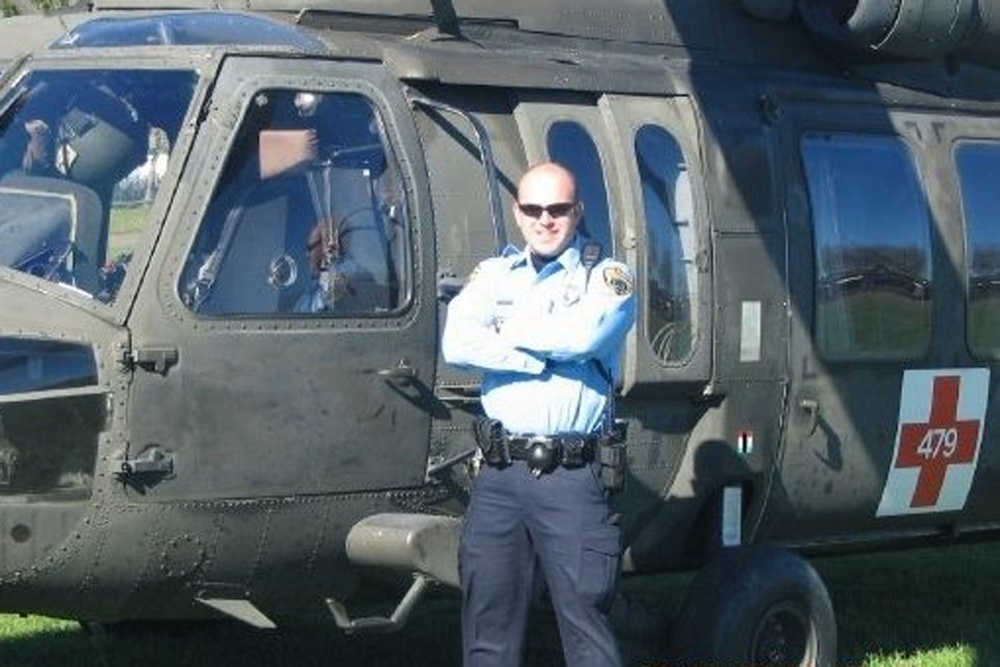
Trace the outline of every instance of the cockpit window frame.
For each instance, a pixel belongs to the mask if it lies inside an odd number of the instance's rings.
[[[287,84],[256,87],[248,97],[198,228],[198,233],[189,249],[177,289],[185,307],[199,318],[248,320],[320,318],[375,319],[394,318],[411,306],[413,290],[409,236],[410,219],[396,153],[386,130],[385,115],[365,87],[294,86]],[[270,247],[270,262],[258,255]]]
[[[222,53],[197,53],[188,49],[159,50],[154,54],[148,50],[122,49],[117,55],[111,68],[107,57],[86,49],[75,52],[50,51],[34,55],[19,71],[9,71],[8,87],[0,91],[1,100],[25,78],[35,72],[99,70],[186,71],[191,73],[192,85],[190,102],[179,123],[168,167],[160,178],[158,191],[149,208],[143,230],[133,249],[129,270],[118,288],[117,297],[110,303],[105,303],[79,290],[47,281],[0,265],[0,279],[28,286],[44,294],[51,294],[95,314],[104,320],[121,325],[128,319],[172,201],[180,181],[179,175],[188,158],[191,145],[198,128],[198,118],[207,93],[224,58]]]
[[[160,300],[174,319],[196,321],[203,330],[227,330],[237,327],[248,330],[338,328],[399,328],[408,326],[418,317],[424,297],[424,284],[419,280],[428,250],[420,220],[429,213],[422,210],[422,163],[414,164],[416,136],[411,125],[412,112],[394,78],[382,64],[362,59],[305,59],[277,54],[250,53],[237,50],[226,57],[221,73],[215,78],[211,98],[205,101],[224,122],[203,125],[188,160],[199,166],[186,175],[188,201],[178,203],[176,224],[171,226],[165,255],[150,269],[162,276],[156,284]],[[405,275],[400,299],[402,305],[392,311],[373,315],[360,313],[338,317],[288,317],[280,313],[239,317],[234,315],[204,316],[192,311],[185,304],[176,265],[191,253],[197,232],[225,166],[226,157],[232,151],[245,114],[257,91],[271,88],[305,90],[325,93],[356,93],[364,96],[382,120],[385,144],[395,157],[409,221],[405,234],[407,260],[401,270]]]

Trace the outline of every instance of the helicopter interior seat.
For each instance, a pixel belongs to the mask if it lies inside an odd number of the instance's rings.
[[[278,177],[294,164],[284,150],[276,150],[261,131],[259,141],[228,177],[223,179],[209,209],[193,254],[185,273],[184,299],[197,311],[209,315],[267,315],[279,312],[285,299],[281,292],[300,280],[298,275],[302,260],[289,264],[285,250],[292,246],[287,231],[291,195],[286,179]]]
[[[315,159],[314,135],[306,130],[260,130],[255,159],[246,162],[209,211],[206,228],[217,230],[211,248],[204,249],[200,266],[189,266],[188,295],[198,311],[210,315],[266,315],[293,311],[298,298],[307,290],[311,274],[307,248],[308,237],[317,220],[310,205],[310,195],[301,167]]]
[[[391,261],[385,224],[378,199],[370,146],[359,151],[351,149],[320,148],[314,129],[263,131],[260,138],[261,174],[273,180],[284,182],[283,189],[290,195],[286,234],[289,264],[296,267],[299,279],[294,286],[306,285],[319,273],[318,261],[324,254],[306,251],[311,241],[325,240],[324,250],[339,288],[334,290],[333,309],[344,314],[384,312],[392,306],[390,290]],[[296,296],[295,305],[302,289],[288,290]]]
[[[247,170],[237,178],[246,181],[230,188],[239,193],[208,216],[216,217],[208,225],[219,229],[214,249],[206,253],[201,267],[191,267],[199,275],[188,284],[199,284],[200,295],[193,297],[199,312],[215,315],[232,314],[272,314],[295,311],[301,296],[310,288],[316,269],[310,262],[308,247],[310,235],[318,225],[330,225],[337,237],[330,249],[332,267],[346,283],[346,292],[336,297],[334,309],[343,314],[384,312],[394,306],[394,277],[384,224],[375,192],[375,183],[370,169],[354,164],[337,166],[334,160],[318,161],[315,134],[312,130],[262,130],[259,137],[259,169]]]
[[[265,177],[279,176],[288,182],[287,189],[292,192],[288,239],[293,239],[288,251],[303,276],[314,274],[319,268],[301,260],[299,252],[304,249],[317,226],[326,226],[327,251],[332,269],[344,283],[344,293],[336,296],[334,309],[346,314],[384,312],[394,306],[396,281],[385,218],[378,195],[377,175],[385,168],[385,155],[380,142],[366,142],[359,146],[322,146],[315,129],[265,130],[260,133],[261,174]]]
[[[221,227],[219,242],[213,253],[217,258],[217,266],[213,267],[210,275],[203,271],[204,300],[199,299],[198,312],[212,315],[271,314],[279,312],[281,284],[276,282],[272,275],[274,262],[285,255],[289,194],[277,183],[264,182],[232,207],[221,213],[224,217],[219,223]]]
[[[96,294],[100,287],[100,271],[107,236],[105,231],[103,206],[97,193],[90,187],[67,179],[27,174],[15,171],[7,174],[0,180],[0,263],[18,268],[29,273],[71,284],[91,294]]]

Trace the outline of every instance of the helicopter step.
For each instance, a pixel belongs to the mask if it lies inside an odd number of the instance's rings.
[[[401,628],[430,583],[441,583],[458,586],[457,557],[461,521],[458,517],[395,513],[381,513],[364,518],[351,528],[346,539],[346,552],[350,561],[356,565],[371,566],[414,572],[414,580],[390,616],[352,618],[343,603],[333,598],[327,599],[327,605],[340,628],[347,632],[392,631]]]

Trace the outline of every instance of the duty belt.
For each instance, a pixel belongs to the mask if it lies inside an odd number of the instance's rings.
[[[514,460],[524,460],[536,476],[558,467],[577,468],[595,460],[598,448],[601,443],[601,436],[597,434],[563,433],[550,436],[513,434],[506,431],[498,420],[482,419],[476,423],[476,439],[487,464],[496,467],[504,467]]]
[[[507,441],[510,459],[515,460],[536,461],[549,455],[556,464],[571,468],[581,466],[594,460],[594,454],[599,441],[599,436],[592,434],[581,434],[570,433],[551,436],[527,436],[508,434]]]

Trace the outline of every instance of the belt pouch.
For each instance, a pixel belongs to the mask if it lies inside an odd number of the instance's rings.
[[[587,437],[583,436],[562,436],[560,440],[562,453],[562,465],[567,468],[575,468],[580,467],[588,461],[587,451],[588,447]]]
[[[475,439],[488,465],[495,467],[504,467],[510,464],[511,459],[505,430],[502,423],[498,420],[484,417],[476,420],[474,424]]]
[[[625,481],[626,451],[623,443],[602,439],[598,447],[598,455],[601,466],[600,474],[602,485],[609,491],[617,491],[623,488]]]

